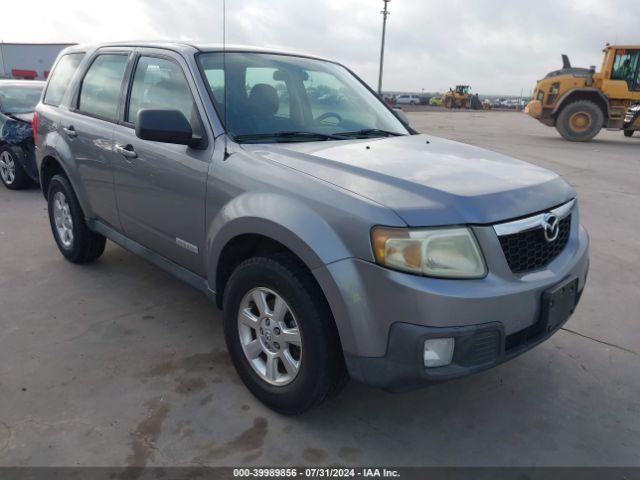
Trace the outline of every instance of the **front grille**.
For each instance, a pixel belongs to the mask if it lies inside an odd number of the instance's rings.
[[[571,214],[559,221],[559,234],[555,241],[547,242],[544,236],[543,228],[541,227],[526,231],[509,235],[500,236],[499,239],[508,264],[513,273],[521,273],[545,267],[562,252],[566,245],[570,234],[571,218]]]

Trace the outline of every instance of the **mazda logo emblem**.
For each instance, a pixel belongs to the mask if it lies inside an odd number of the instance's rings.
[[[548,213],[544,215],[541,223],[545,239],[547,242],[551,242],[555,241],[558,237],[559,233],[559,220],[556,214]]]

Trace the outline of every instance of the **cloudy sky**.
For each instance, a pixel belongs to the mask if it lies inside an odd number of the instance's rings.
[[[391,0],[388,26],[384,89],[421,92],[442,90],[459,83],[470,83],[474,91],[486,94],[519,94],[521,89],[528,93],[537,79],[561,65],[560,54],[567,53],[576,66],[601,65],[601,49],[605,43],[640,43],[640,0],[409,0]],[[221,42],[222,0],[3,0],[0,40],[7,42],[94,42],[139,39],[174,39],[198,42]],[[321,55],[347,64],[374,87],[377,82],[382,0],[227,0],[227,43],[280,47]]]

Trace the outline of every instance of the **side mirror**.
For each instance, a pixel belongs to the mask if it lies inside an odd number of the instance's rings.
[[[200,138],[194,138],[192,128],[189,122],[183,113],[177,110],[149,109],[143,109],[139,111],[135,131],[138,138],[146,140],[165,143],[185,145],[192,147],[197,146],[200,142]]]
[[[393,107],[392,111],[396,116],[404,125],[409,126],[410,124],[409,118],[407,116],[403,110],[399,107]]]

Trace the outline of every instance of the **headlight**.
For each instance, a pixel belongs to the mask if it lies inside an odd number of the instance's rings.
[[[421,229],[411,229],[376,227],[372,231],[372,242],[374,254],[378,264],[394,269],[412,273],[436,277],[453,278],[483,278],[487,272],[482,254],[475,238],[470,229],[465,227]]]

